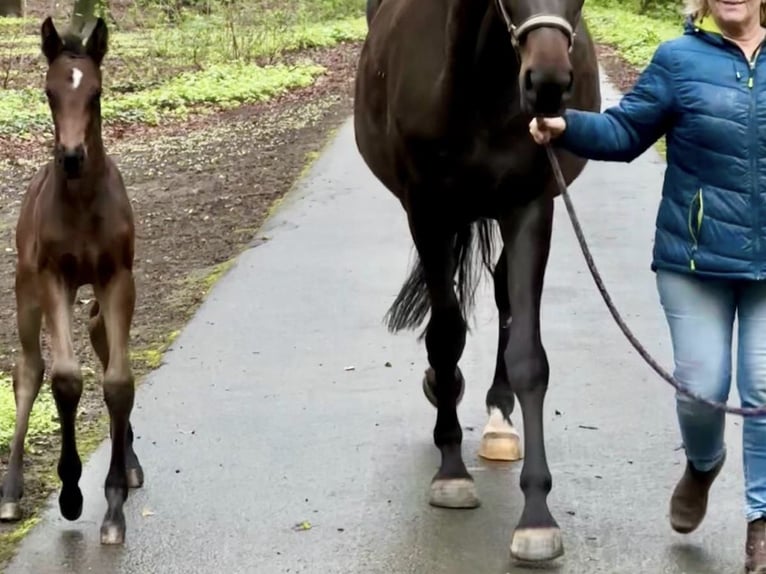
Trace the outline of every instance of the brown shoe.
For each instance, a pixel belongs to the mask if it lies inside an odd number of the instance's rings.
[[[702,521],[706,513],[708,501],[708,493],[711,486],[724,464],[726,457],[725,453],[720,462],[711,470],[704,472],[696,470],[688,460],[684,475],[678,483],[671,498],[670,509],[670,519],[672,528],[679,533],[687,534],[695,530]]]
[[[766,519],[762,518],[749,523],[747,530],[746,555],[746,574],[766,574]]]

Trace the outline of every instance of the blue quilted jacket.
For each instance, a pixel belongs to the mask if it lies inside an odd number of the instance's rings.
[[[683,35],[661,44],[631,91],[624,96],[619,104],[600,114],[577,110],[566,111],[567,129],[557,143],[577,155],[590,159],[629,162],[642,153],[665,133],[667,144],[667,165],[656,225],[652,270],[666,269],[722,278],[758,280],[766,277],[766,58],[759,49],[751,58],[722,37],[712,22],[687,20]]]

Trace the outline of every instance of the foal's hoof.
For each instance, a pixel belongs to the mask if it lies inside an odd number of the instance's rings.
[[[0,522],[14,522],[19,521],[22,517],[21,507],[19,502],[13,501],[8,501],[6,502],[0,502]]]
[[[63,487],[59,496],[59,505],[62,516],[69,521],[77,520],[81,516],[83,505],[83,497],[79,487],[77,485],[72,487]]]
[[[136,468],[129,468],[127,471],[127,479],[128,487],[132,489],[142,488],[144,481],[144,474],[142,468],[138,467]]]
[[[435,479],[431,482],[429,504],[437,507],[458,509],[465,508],[469,509],[478,507],[480,504],[473,479],[467,478],[461,478],[457,479]]]
[[[104,522],[101,527],[100,536],[101,545],[120,545],[124,544],[125,538],[125,525],[114,522]]]
[[[426,370],[422,385],[424,393],[427,399],[434,407],[438,407],[435,391],[436,385],[436,378],[433,368],[430,367]],[[459,368],[457,368],[456,372],[460,385],[460,389],[456,404],[459,405],[462,400],[465,388],[465,381]]]
[[[563,555],[564,551],[560,529],[556,527],[546,528],[527,528],[515,530],[512,538],[510,550],[511,555],[514,559],[527,562],[540,562],[553,560]]]
[[[493,407],[490,411],[490,415],[489,420],[483,431],[479,452],[479,456],[487,460],[500,461],[516,461],[522,459],[521,444],[520,436],[516,429],[505,420],[500,410]]]

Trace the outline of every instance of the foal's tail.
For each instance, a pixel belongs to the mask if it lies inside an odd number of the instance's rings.
[[[454,238],[453,252],[456,263],[457,283],[457,295],[462,315],[467,318],[474,306],[476,288],[481,275],[482,267],[491,272],[494,266],[494,233],[497,226],[493,220],[481,219],[458,230]],[[407,279],[386,315],[386,320],[389,331],[394,332],[406,329],[414,329],[421,325],[430,309],[430,301],[422,262],[417,258]],[[475,260],[478,254],[480,261]]]

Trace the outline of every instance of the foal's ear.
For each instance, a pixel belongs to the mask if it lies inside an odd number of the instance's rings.
[[[51,64],[61,53],[63,49],[63,43],[54,25],[51,17],[49,16],[44,21],[41,27],[41,49],[49,64]]]
[[[93,30],[88,39],[85,47],[87,55],[92,59],[97,66],[100,66],[102,61],[108,50],[108,31],[107,26],[103,18],[99,17]]]

